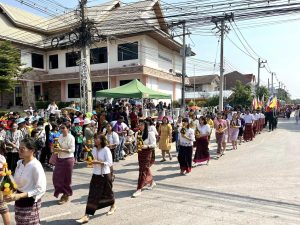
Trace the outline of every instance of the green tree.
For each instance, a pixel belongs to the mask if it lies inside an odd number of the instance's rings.
[[[287,103],[290,103],[291,101],[290,94],[285,90],[281,88],[280,87],[277,91],[277,98],[281,100],[283,100]]]
[[[207,99],[207,104],[208,108],[210,106],[218,106],[219,102],[219,97],[220,96],[217,95],[213,96]]]
[[[21,69],[20,54],[19,50],[14,47],[13,47],[11,43],[6,41],[0,41],[0,88],[1,100],[3,96],[2,93],[5,91],[11,91],[13,90],[16,83],[18,77],[21,73]]]
[[[236,81],[236,84],[233,89],[232,88],[233,93],[228,99],[228,103],[229,103],[233,106],[241,105],[244,106],[250,106],[253,98],[251,88],[249,85],[243,85],[240,81]]]
[[[269,100],[270,94],[270,93],[267,87],[265,86],[261,86],[257,88],[256,91],[256,96],[259,97],[260,100],[264,95],[264,102],[267,102],[268,98]]]

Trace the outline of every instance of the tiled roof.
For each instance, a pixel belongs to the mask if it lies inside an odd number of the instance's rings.
[[[189,77],[190,84],[193,85],[195,81],[195,84],[210,84],[215,80],[219,81],[219,75],[215,75],[217,74],[213,75],[206,75],[191,77]]]
[[[87,14],[89,19],[95,21],[99,32],[103,35],[127,35],[150,31],[157,32],[157,29],[163,30],[167,35],[168,31],[165,21],[162,19],[156,19],[162,16],[163,14],[160,7],[159,0],[147,0],[120,6],[120,1],[112,1],[87,8]],[[71,30],[79,21],[75,11],[70,11],[52,18],[44,18],[6,4],[0,3],[0,9],[2,9],[3,13],[0,12],[0,24],[4,26],[0,27],[1,34],[0,39],[6,39],[20,43],[32,45],[36,44],[36,47],[46,47],[43,40],[61,32]]]
[[[224,87],[226,90],[230,90],[236,85],[236,81],[240,81],[243,85],[251,84],[251,83],[255,82],[255,75],[251,74],[243,74],[237,71],[234,71],[230,73],[224,75]]]

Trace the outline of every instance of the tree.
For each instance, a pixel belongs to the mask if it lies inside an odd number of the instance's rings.
[[[277,98],[281,100],[283,100],[287,103],[290,103],[291,101],[290,94],[285,90],[281,88],[280,88],[278,89],[277,90]]]
[[[253,98],[251,88],[249,85],[243,85],[240,81],[236,81],[236,84],[234,88],[232,89],[233,93],[228,99],[228,102],[233,106],[241,105],[242,106],[250,106]]]
[[[261,86],[257,88],[256,91],[256,96],[260,98],[259,99],[263,100],[261,99],[264,95],[264,102],[267,102],[268,98],[269,100],[270,94],[270,93],[267,87],[263,86]]]
[[[214,106],[212,107],[217,106],[218,106],[219,102],[219,97],[220,96],[216,95],[214,96],[213,96],[209,98],[205,101],[207,101],[207,106],[209,107],[210,106]]]
[[[32,68],[22,68],[20,53],[19,49],[15,48],[10,42],[6,41],[0,41],[0,85],[1,103],[3,102],[2,100],[3,96],[3,92],[8,91],[10,92],[13,91],[17,82],[19,77],[23,74],[32,70]]]

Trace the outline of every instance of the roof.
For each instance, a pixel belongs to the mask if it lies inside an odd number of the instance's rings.
[[[247,85],[253,83],[251,82],[255,82],[255,75],[251,74],[243,74],[237,71],[234,71],[230,73],[224,75],[224,86],[226,90],[230,90],[231,89],[236,85],[236,81],[240,81],[243,85]]]
[[[174,50],[179,51],[180,49],[180,44],[176,41],[171,39],[166,21],[164,19],[159,0],[146,0],[124,5],[121,5],[119,0],[115,0],[98,5],[87,8],[87,14],[89,19],[95,22],[98,32],[102,35],[113,35],[117,36],[137,34],[144,32],[155,32],[158,39],[160,37],[162,32],[168,40],[168,44],[170,44]],[[1,33],[0,38],[22,44],[43,48],[49,48],[51,43],[52,37],[71,31],[75,27],[76,27],[79,21],[76,10],[70,10],[61,15],[50,18],[44,18],[15,7],[6,4],[0,3],[0,29]]]
[[[136,79],[129,83],[115,88],[113,88],[106,90],[97,91],[96,94],[97,97],[119,98],[120,98],[120,96],[127,98],[142,98],[163,99],[170,99],[171,97],[172,96],[161,92],[155,91],[149,88],[144,85],[139,81]]]
[[[189,77],[190,85],[194,85],[194,83],[198,85],[199,84],[210,84],[215,80],[219,81],[219,75],[213,74],[215,75],[206,75],[191,77]]]

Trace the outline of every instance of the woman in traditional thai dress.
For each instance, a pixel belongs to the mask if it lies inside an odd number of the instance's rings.
[[[193,144],[195,140],[195,133],[193,129],[189,127],[189,122],[187,118],[182,119],[182,126],[179,130],[179,146],[178,161],[180,165],[180,174],[182,175],[186,175],[190,173],[192,168],[192,162]]]
[[[147,185],[148,185],[148,189],[153,189],[156,185],[156,184],[153,178],[150,168],[154,162],[153,155],[153,151],[155,150],[156,144],[156,139],[155,134],[153,131],[149,131],[148,127],[148,123],[144,121],[140,121],[139,126],[139,130],[136,134],[135,138],[137,149],[138,154],[139,170],[139,175],[137,188],[136,192],[131,196],[134,197],[138,197],[142,192],[142,188],[143,188]]]
[[[54,148],[53,149],[54,154],[57,154],[57,158],[53,174],[53,183],[55,191],[54,190],[54,195],[57,199],[60,194],[63,194],[61,198],[58,203],[60,205],[65,203],[69,200],[69,196],[72,196],[73,192],[71,186],[72,176],[74,163],[75,161],[74,157],[75,147],[75,140],[74,136],[69,132],[71,127],[64,124],[60,126],[61,134],[58,140],[59,146]]]
[[[89,193],[86,208],[85,215],[75,222],[82,223],[87,223],[90,216],[95,214],[96,210],[108,207],[110,207],[110,209],[106,215],[111,215],[115,212],[116,208],[115,203],[114,193],[112,189],[113,188],[112,171],[111,169],[113,165],[112,155],[110,149],[106,146],[108,146],[108,141],[104,135],[99,136],[95,135],[95,139],[94,140],[95,146],[92,151],[93,159],[94,157],[93,164],[93,174],[91,180],[89,189]]]
[[[19,153],[21,160],[18,161],[14,176],[14,180],[16,184],[17,189],[16,193],[3,197],[6,202],[15,201],[15,220],[17,225],[40,225],[40,218],[39,213],[41,206],[41,197],[45,194],[46,190],[46,178],[45,173],[41,164],[34,156],[36,151],[35,141],[31,138],[26,138],[21,141],[19,149]]]
[[[233,149],[234,150],[238,149],[237,148],[237,141],[239,133],[239,129],[241,126],[241,122],[238,118],[236,112],[235,114],[234,112],[233,117],[230,123],[230,137]]]
[[[169,123],[169,121],[167,117],[165,115],[162,120],[162,124],[160,125],[158,133],[159,133],[159,149],[161,149],[162,153],[162,158],[161,162],[165,162],[166,161],[165,157],[167,153],[169,155],[169,159],[172,160],[172,157],[170,153],[172,140],[172,127]]]
[[[200,122],[196,129],[197,129],[195,133],[196,143],[196,151],[194,157],[194,161],[193,159],[194,165],[192,166],[196,167],[199,163],[207,161],[207,165],[208,165],[210,158],[209,150],[208,145],[209,145],[208,138],[210,134],[210,126],[208,125],[205,117],[201,116],[200,118]]]
[[[224,153],[226,149],[226,141],[227,137],[225,133],[226,131],[227,133],[227,121],[223,119],[222,114],[218,113],[216,118],[215,119],[214,123],[215,129],[216,140],[218,145],[217,150],[217,158],[221,158],[220,157],[225,154]]]

